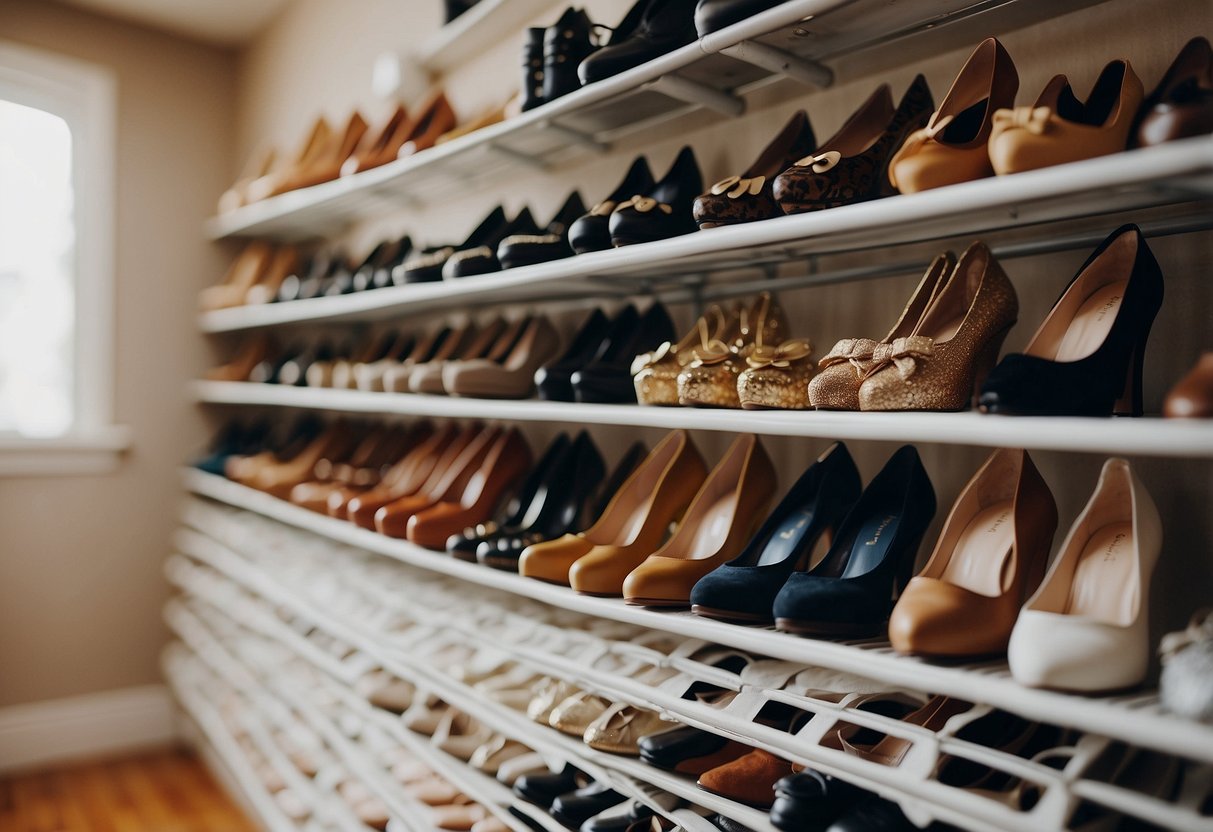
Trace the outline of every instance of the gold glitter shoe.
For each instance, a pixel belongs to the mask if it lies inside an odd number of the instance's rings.
[[[678,399],[677,378],[682,369],[694,359],[693,347],[703,339],[709,340],[724,337],[731,319],[720,306],[712,304],[699,319],[696,325],[678,343],[664,342],[655,350],[636,356],[631,368],[638,401],[642,405],[665,406],[678,406]],[[732,319],[738,318],[734,311]]]
[[[775,346],[764,344],[762,331],[758,330],[754,349],[746,358],[747,367],[737,378],[737,394],[742,407],[746,409],[809,409],[808,385],[816,370],[811,359],[813,345],[809,339],[788,339]]]
[[[870,368],[859,390],[861,411],[960,411],[973,402],[974,393],[996,362],[1004,338],[1017,319],[1018,302],[1014,287],[985,244],[975,241],[961,257],[951,277],[933,299],[913,334],[876,347]]]
[[[784,340],[788,327],[783,310],[769,292],[763,292],[755,300],[751,308],[743,311],[735,333],[729,340],[704,338],[694,352],[694,359],[679,374],[677,379],[679,403],[685,406],[740,408],[741,404],[738,394],[738,377],[747,366],[746,361],[758,343],[777,346]]]
[[[810,406],[820,410],[860,410],[859,389],[864,378],[874,365],[873,354],[880,344],[887,344],[912,334],[930,304],[955,266],[955,255],[949,251],[936,257],[931,263],[893,328],[880,342],[865,338],[839,340],[818,364],[820,372],[808,383],[807,393]]]

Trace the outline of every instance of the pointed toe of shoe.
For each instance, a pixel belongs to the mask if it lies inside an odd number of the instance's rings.
[[[1147,672],[1149,656],[1148,634],[1132,628],[1121,628],[1085,618],[1024,609],[1020,614],[1008,645],[1008,659],[1013,678],[1027,686],[1090,693],[1126,689],[1141,683]]]
[[[576,220],[571,224],[568,235],[570,244],[574,252],[581,254],[607,250],[612,247],[609,225],[609,217],[604,215],[591,213]]]
[[[890,615],[888,625],[888,637],[895,650],[902,653],[946,657],[979,656],[998,654],[1005,651],[1015,613],[1000,614],[993,599],[978,595],[948,582],[915,576],[909,583]]]
[[[474,525],[481,520],[456,503],[442,503],[418,513],[409,518],[407,525],[407,536],[410,542],[431,550],[445,550],[448,539],[462,530]]]
[[[712,568],[710,563],[685,559],[651,556],[627,575],[623,582],[622,593],[628,603],[646,606],[688,606],[692,589],[698,580]]]
[[[638,565],[624,548],[610,545],[596,546],[570,566],[568,577],[569,585],[576,591],[582,594],[607,597],[617,597],[622,594],[623,584],[629,572]]]
[[[593,548],[591,543],[576,535],[566,535],[558,539],[530,546],[523,550],[518,560],[518,571],[523,576],[567,586],[570,580],[570,571],[575,562]]]
[[[524,398],[530,394],[532,387],[532,379],[510,371],[497,362],[485,359],[474,359],[456,362],[449,362],[443,370],[443,389],[450,395],[465,397],[488,398]]]
[[[577,402],[587,403],[636,404],[636,389],[628,369],[606,364],[590,364],[572,373],[570,380]]]
[[[814,408],[824,410],[833,410],[856,411],[860,409],[859,391],[861,380],[849,364],[826,367],[811,379],[808,385],[808,397],[810,405]]]
[[[683,235],[698,229],[692,216],[681,217],[675,212],[667,214],[659,208],[648,212],[641,212],[632,207],[616,209],[610,216],[609,225],[610,238],[613,246],[618,247],[661,240]]]

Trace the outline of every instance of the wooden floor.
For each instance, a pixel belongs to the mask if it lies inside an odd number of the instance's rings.
[[[255,832],[256,828],[208,773],[201,761],[189,752],[168,750],[134,757],[0,777],[0,832]]]

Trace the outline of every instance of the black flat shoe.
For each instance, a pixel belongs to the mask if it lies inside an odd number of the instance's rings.
[[[639,758],[647,764],[666,771],[673,771],[684,761],[697,759],[718,753],[732,742],[728,738],[689,726],[683,726],[671,730],[643,736],[638,740]]]
[[[568,235],[570,245],[576,253],[583,254],[593,251],[609,250],[612,246],[609,225],[609,217],[618,204],[636,195],[649,193],[655,183],[646,158],[640,155],[633,162],[622,181],[608,197],[572,223]]]
[[[594,41],[594,25],[584,10],[571,7],[564,12],[556,23],[545,30],[543,42],[543,97],[546,104],[580,88],[582,83],[578,75],[578,66],[598,48]]]
[[[784,832],[820,832],[868,793],[844,781],[821,774],[811,769],[805,770],[779,780],[775,785],[775,800],[770,811],[771,824]]]
[[[694,17],[698,36],[702,37],[735,24],[747,18],[783,4],[787,0],[698,0]]]
[[[1145,348],[1153,321],[1162,304],[1164,290],[1161,270],[1138,227],[1129,223],[1113,232],[1088,258],[1062,294],[1024,351],[1006,355],[989,375],[980,390],[979,405],[984,412],[1020,415],[1096,416],[1123,415],[1139,416],[1143,414],[1142,381]]]
[[[412,242],[410,236],[406,235],[399,239],[382,242],[374,249],[353,275],[353,291],[364,291],[376,288],[381,288],[391,285],[391,270],[406,259],[412,251]]]
[[[653,818],[656,813],[653,809],[638,801],[630,806],[627,812],[606,817],[594,817],[584,822],[580,828],[580,832],[627,832],[640,822]],[[640,827],[648,832],[649,826]]]
[[[803,635],[834,637],[865,637],[884,632],[895,589],[908,582],[921,540],[936,511],[934,489],[914,447],[906,444],[897,451],[870,483],[841,524],[826,556],[813,568],[791,574],[772,604],[777,629]]]
[[[322,295],[333,275],[346,266],[344,254],[334,251],[316,253],[302,268],[284,278],[275,298],[279,301],[287,301],[316,298]]]
[[[908,820],[904,813],[895,803],[873,796],[854,805],[828,827],[826,832],[918,832],[919,828]]]
[[[633,196],[618,204],[609,219],[609,229],[612,245],[616,247],[665,239],[687,234],[698,230],[693,211],[694,200],[703,190],[702,177],[692,149],[687,145],[681,150],[667,174],[645,194]]]
[[[690,600],[694,614],[716,619],[752,623],[770,623],[773,618],[772,608],[776,597],[793,572],[806,569],[816,546],[837,531],[863,490],[860,475],[845,445],[836,442],[802,474],[739,556],[704,576],[692,588]]]
[[[538,233],[539,229],[528,208],[524,208],[514,219],[484,237],[479,245],[455,252],[447,259],[442,268],[442,278],[448,280],[485,274],[501,271],[502,266],[497,257],[498,246],[502,240],[512,235],[529,235]]]
[[[639,0],[627,14],[606,45],[581,62],[577,72],[583,84],[594,83],[627,71],[693,42],[697,37],[695,22],[695,0]]]
[[[582,430],[537,485],[522,513],[516,521],[481,539],[475,551],[475,559],[486,566],[516,572],[522,551],[533,544],[583,530],[598,516],[590,510],[606,473],[605,462],[588,433]]]
[[[574,256],[568,241],[568,230],[572,223],[586,211],[579,193],[575,191],[570,195],[557,213],[544,229],[518,230],[504,237],[497,247],[497,259],[504,270],[558,260]]]
[[[568,794],[579,788],[587,786],[592,782],[588,776],[570,765],[566,765],[560,772],[545,772],[521,775],[513,786],[513,792],[527,801],[547,809],[558,796]]]
[[[551,817],[569,829],[577,829],[581,824],[603,811],[624,802],[625,797],[604,784],[596,782],[572,792],[555,797],[549,810]]]
[[[415,254],[403,262],[398,281],[393,274],[394,282],[401,283],[436,282],[442,279],[443,267],[448,259],[458,251],[472,249],[485,244],[489,240],[493,240],[495,246],[498,236],[508,223],[504,209],[499,205],[475,228],[464,242],[457,246],[444,246]]]
[[[635,356],[655,349],[662,343],[676,339],[673,323],[664,305],[657,301],[635,320],[634,325],[628,326],[622,312],[613,323],[612,331],[593,360],[572,374],[571,380],[577,401],[584,403],[601,403],[636,404],[637,398],[630,368]]]
[[[595,309],[587,318],[563,355],[538,370],[535,377],[539,398],[546,400],[571,402],[576,399],[571,380],[572,374],[594,359],[614,325],[601,310]],[[636,317],[635,307],[628,306],[618,314],[616,320],[626,315]]]

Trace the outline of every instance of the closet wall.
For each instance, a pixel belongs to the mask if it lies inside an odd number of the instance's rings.
[[[454,191],[413,211],[385,205],[383,215],[347,232],[354,254],[405,228],[424,243],[460,240],[498,201],[513,211],[527,204],[543,223],[576,184],[590,205],[610,191],[638,149],[643,148],[659,176],[684,142],[694,146],[707,184],[744,169],[794,110],[806,107],[820,139],[828,137],[876,85],[887,80],[898,97],[918,71],[926,75],[938,103],[975,43],[995,31],[1014,57],[1021,79],[1018,103],[1029,104],[1053,74],[1065,73],[1084,96],[1107,60],[1127,57],[1149,90],[1184,43],[1195,34],[1213,35],[1213,20],[1205,0],[1112,0],[1019,30],[1006,31],[994,12],[947,30],[938,43],[920,37],[924,58],[906,66],[893,50],[842,62],[835,87],[817,93],[789,83],[769,89],[743,118],[707,126],[693,118],[619,142],[610,154],[553,175],[538,173],[471,192]],[[352,5],[303,0],[252,45],[244,57],[241,74],[241,154],[265,145],[293,148],[320,112],[340,124],[355,105],[370,119],[384,108],[371,94],[371,66],[381,49],[406,50],[437,23],[439,2],[402,4],[378,0]],[[1213,562],[1206,556],[1213,533],[1207,507],[1213,488],[1213,469],[1204,461],[1141,459],[1134,464],[1162,508],[1167,541],[1153,591],[1154,634],[1180,626],[1194,608],[1208,602],[1208,588],[1213,586]],[[1156,322],[1146,365],[1146,407],[1157,413],[1166,390],[1210,343],[1207,310],[1213,307],[1206,266],[1213,251],[1213,233],[1154,238],[1150,243],[1163,268],[1170,298]],[[895,319],[921,274],[782,294],[795,336],[810,336],[820,356],[840,337],[880,336]],[[1021,349],[1095,243],[1074,251],[1009,260],[1003,264],[1021,291],[1020,319],[1003,349]],[[456,109],[466,117],[508,95],[518,85],[521,33],[511,31],[494,47],[444,80]],[[1062,534],[1088,497],[1104,458],[1100,455],[1032,453],[1058,500]],[[940,507],[931,542],[958,492],[989,452],[978,448],[923,445],[919,447],[934,482]],[[822,440],[763,438],[780,464],[781,487],[786,487],[824,447]],[[872,477],[895,446],[860,441],[850,445],[865,478]],[[944,244],[847,256],[848,263],[889,256],[926,263]],[[594,20],[612,23],[621,18],[631,0],[600,0],[584,4]],[[636,431],[631,428],[594,428],[605,449],[619,453]],[[697,433],[696,440],[709,458],[716,459],[732,438],[729,434]],[[522,425],[538,444],[557,428],[549,425]],[[1099,239],[1120,223],[1113,217],[1089,225]],[[553,22],[566,4],[555,1],[534,25]],[[680,327],[692,323],[693,309],[675,307]],[[972,240],[959,236],[945,245],[961,252]],[[404,100],[421,88],[420,78],[412,78]],[[651,443],[662,431],[641,431]],[[783,275],[807,267],[788,266]]]
[[[0,4],[0,38],[105,66],[116,75],[118,95],[115,192],[114,337],[115,420],[133,430],[133,449],[109,476],[0,477],[0,706],[157,682],[157,654],[165,639],[159,612],[167,594],[161,571],[179,506],[178,466],[195,448],[204,428],[183,387],[206,366],[206,345],[192,336],[197,292],[228,265],[223,252],[202,240],[198,230],[232,173],[236,79],[234,53],[40,0],[6,0]]]

